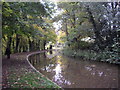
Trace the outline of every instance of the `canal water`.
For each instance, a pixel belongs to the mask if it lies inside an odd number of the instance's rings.
[[[29,59],[30,62],[36,69],[47,77],[54,82],[60,86],[64,88],[117,88],[118,86],[118,66],[116,65],[105,63],[93,61],[88,61],[83,60],[80,58],[72,58],[64,56],[63,56],[57,51],[49,51],[51,52],[42,53],[30,56]]]

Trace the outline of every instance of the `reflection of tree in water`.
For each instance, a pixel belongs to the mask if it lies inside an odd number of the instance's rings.
[[[48,53],[53,54],[53,52],[51,51]]]
[[[44,67],[43,68],[45,69],[42,69],[48,71],[46,72],[52,71],[55,67],[55,65],[56,61],[54,56],[52,59],[47,58],[46,62],[42,62],[44,63]]]
[[[42,63],[41,60],[45,60],[46,57],[44,53],[40,53],[40,54],[33,55],[29,57],[29,60],[32,65],[36,67],[37,66],[41,64]]]
[[[45,71],[49,72],[53,70],[54,69],[56,65],[55,66],[56,61],[54,56],[52,59],[50,59],[46,57],[46,53],[41,53],[39,54],[38,54],[30,56],[29,60],[32,65],[37,69],[40,71],[42,70]]]
[[[57,65],[54,70],[55,71],[55,75],[53,77],[53,81],[54,81],[60,85],[63,83],[69,85],[71,85],[71,82],[67,80],[66,79],[62,74],[62,69],[60,68],[62,68],[60,64],[57,64]]]
[[[68,64],[67,62],[65,65],[64,64],[66,61],[63,60],[62,56],[59,56],[59,55],[55,57],[56,62],[55,67],[53,70],[55,73],[52,77],[52,80],[56,82],[58,85],[62,85],[63,83],[67,85],[71,85],[71,82],[67,79],[65,79],[67,78],[63,76],[63,68],[66,68],[64,67],[67,63]]]
[[[93,62],[81,61],[80,60],[78,61],[77,59],[75,60],[72,58],[65,57],[60,55],[57,55],[57,56],[50,59],[46,57],[44,57],[44,53],[41,53],[36,56],[32,56],[31,62],[33,63],[35,68],[41,72],[41,73],[45,75],[50,79],[57,83],[59,85],[64,87],[65,86],[70,87],[74,86],[76,87],[80,85],[84,87],[91,87],[91,85],[96,85],[96,87],[98,86],[99,82],[101,82],[105,83],[105,81],[109,81],[109,79],[107,78],[111,77],[111,81],[114,83],[116,83],[117,77],[114,75],[117,75],[112,73],[116,73],[116,70],[111,70],[111,68],[103,64],[102,65],[104,66],[99,65],[99,63],[94,63],[93,65]],[[108,85],[111,83],[105,84],[100,84],[101,86]],[[39,64],[38,62],[39,60],[40,62]],[[36,62],[37,59],[37,63]],[[92,83],[89,83],[90,82]]]
[[[33,63],[34,56],[33,55],[28,58],[30,63],[34,66],[34,61]]]
[[[43,58],[46,58],[46,56],[45,52],[41,53],[43,54]]]

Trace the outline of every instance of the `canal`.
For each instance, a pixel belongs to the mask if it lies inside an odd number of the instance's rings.
[[[79,58],[72,58],[61,55],[57,50],[55,51],[51,51],[34,55],[30,56],[29,59],[30,62],[36,69],[47,77],[54,82],[63,88],[117,88],[118,86],[118,66],[116,65],[100,62],[85,60],[83,60]]]

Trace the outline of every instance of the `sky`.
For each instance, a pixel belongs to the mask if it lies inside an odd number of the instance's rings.
[[[53,13],[52,18],[54,18],[56,16],[60,14],[63,12],[63,10],[58,9],[58,7],[57,7],[57,3],[59,0],[48,0],[49,1],[53,2],[55,5],[54,9],[56,9],[56,12],[55,13]],[[56,34],[59,34],[57,33],[58,30],[61,26],[60,22],[54,22],[53,25],[55,27],[55,32],[56,32]],[[45,1],[45,0],[39,0],[42,3],[44,4],[44,2],[43,1]],[[46,0],[47,1],[47,0]]]
[[[62,10],[58,9],[57,4],[57,2],[53,2],[55,3],[55,7],[56,11],[53,15],[52,17],[54,18],[55,16],[59,15],[64,11],[61,9]],[[56,34],[58,34],[58,31],[61,27],[62,26],[60,21],[56,22],[54,22],[53,25],[55,28]]]

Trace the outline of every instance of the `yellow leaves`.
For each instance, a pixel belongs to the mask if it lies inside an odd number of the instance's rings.
[[[68,13],[65,9],[64,11],[63,9],[62,14],[64,14]]]
[[[57,38],[56,34],[54,30],[49,29],[45,28],[47,29],[44,29],[36,24],[31,25],[33,26],[34,30],[36,30],[38,34],[38,38],[40,38],[40,40],[53,41],[53,42],[56,41],[56,37]],[[39,35],[39,33],[40,33],[40,34]],[[42,35],[42,36],[41,37],[41,35]]]
[[[65,32],[63,31],[59,31],[59,35],[61,36],[65,36]]]
[[[32,19],[34,18],[30,15],[27,15],[27,18]]]
[[[42,17],[38,16],[36,17],[39,19]]]
[[[65,32],[61,31],[59,31],[57,37],[57,41],[62,42],[62,39],[61,38],[66,36]]]
[[[51,20],[48,18],[43,18],[43,20],[47,23],[53,23],[53,20]]]
[[[46,40],[49,41],[55,42],[57,37],[54,31],[53,30],[49,30],[45,32],[46,37],[47,35]]]
[[[37,28],[37,24],[33,24],[33,27],[36,28]]]
[[[41,27],[36,24],[33,24],[34,29],[36,29],[42,33],[43,35],[45,32]]]
[[[41,27],[37,27],[39,28],[37,29],[43,33],[45,33],[45,32]]]

